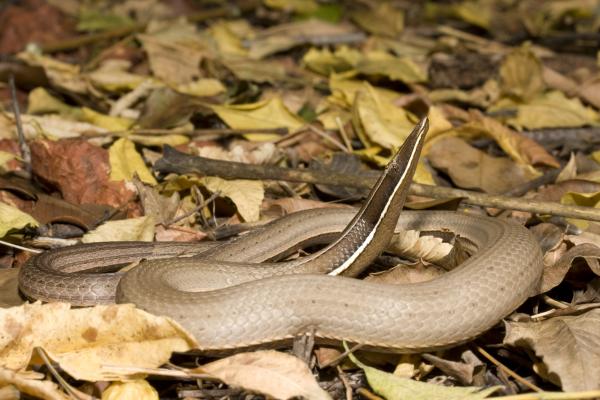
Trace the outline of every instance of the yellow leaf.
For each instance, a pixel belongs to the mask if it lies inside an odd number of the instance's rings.
[[[352,107],[354,103],[356,94],[357,92],[365,89],[365,82],[363,81],[348,79],[342,76],[333,75],[329,81],[329,86],[332,93],[331,99],[333,98],[334,102],[348,108]],[[370,92],[376,92],[378,97],[383,101],[388,102],[392,102],[400,97],[400,94],[391,90],[377,87],[371,86]]]
[[[445,132],[453,128],[452,124],[445,116],[438,106],[430,106],[428,113],[429,125],[429,129],[427,133],[428,140]]]
[[[148,79],[148,77],[131,73],[127,71],[131,66],[131,62],[124,60],[120,60],[110,59],[105,61],[94,71],[87,74],[93,85],[101,89],[109,92],[130,91],[136,88],[142,83]]]
[[[0,202],[0,238],[4,237],[9,231],[21,229],[27,226],[39,226],[38,222],[32,217],[13,206]]]
[[[132,180],[135,173],[144,182],[153,185],[157,184],[155,179],[146,166],[142,158],[136,150],[133,142],[125,138],[121,138],[114,143],[109,149],[109,161],[111,169],[110,179],[114,181],[127,180]]]
[[[568,192],[562,196],[560,203],[567,205],[573,205],[596,208],[600,208],[600,192],[590,193],[586,193]],[[566,219],[573,224],[584,230],[589,227],[589,222],[585,220],[569,218]]]
[[[84,94],[88,93],[88,83],[85,78],[81,75],[79,66],[62,62],[47,56],[30,52],[22,52],[17,55],[19,59],[32,66],[38,66],[43,68],[51,83],[55,86],[64,89],[69,92]]]
[[[427,80],[427,76],[426,72],[408,57],[396,57],[384,52],[374,52],[367,53],[366,57],[356,65],[357,71],[366,75],[382,75],[394,80],[410,83],[423,82]]]
[[[517,99],[526,102],[542,93],[545,87],[544,81],[542,75],[542,66],[540,62],[537,58],[531,51],[528,45],[524,45],[506,56],[500,68],[500,74],[502,82],[502,89],[504,93]]]
[[[539,96],[530,100],[527,104],[517,105],[517,116],[506,121],[517,128],[534,129],[565,127],[578,127],[586,125],[597,125],[600,121],[600,115],[591,108],[584,106],[578,98],[567,98],[563,92],[556,91],[552,91]]]
[[[364,90],[357,93],[355,101],[355,107],[358,117],[368,141],[365,145],[369,147],[370,143],[375,143],[386,149],[396,149],[400,147],[414,126],[416,118],[411,114],[405,110],[392,104],[384,99],[380,98],[377,92],[373,90],[372,86],[365,83]]]
[[[88,122],[100,127],[106,129],[110,131],[122,131],[126,130],[133,125],[134,121],[130,119],[121,117],[114,117],[99,113],[93,110],[86,107],[81,108],[82,114],[81,121]]]
[[[101,400],[120,400],[125,399],[148,400],[158,400],[159,398],[158,392],[145,380],[134,380],[136,381],[124,382],[113,382],[102,394]]]
[[[155,223],[154,218],[145,215],[144,217],[132,218],[122,220],[110,221],[106,222],[95,229],[85,234],[81,240],[84,243],[88,243],[110,241],[152,241],[154,238]]]
[[[373,8],[367,11],[362,10],[352,13],[352,18],[356,23],[369,32],[378,35],[396,37],[403,31],[404,25],[404,11],[393,6],[391,2],[373,2]]]
[[[363,54],[356,49],[352,49],[346,46],[342,46],[333,52],[327,48],[321,49],[312,48],[303,56],[303,62],[307,68],[324,75],[329,75],[332,73],[342,72],[352,69],[358,62],[364,58]]]
[[[474,1],[462,1],[452,7],[452,11],[460,18],[469,23],[480,27],[484,29],[490,29],[490,23],[494,15],[494,11],[490,5],[490,2]]]
[[[318,8],[318,3],[314,0],[264,0],[264,4],[271,8],[289,11],[294,11],[298,13],[305,14],[309,14],[315,12]]]
[[[74,118],[77,118],[81,116],[81,111],[76,107],[70,106],[53,96],[43,87],[37,87],[30,92],[28,96],[28,103],[27,114],[38,114],[57,113],[66,116],[70,116]]]
[[[127,139],[140,144],[147,146],[159,146],[168,145],[173,147],[189,143],[190,139],[189,137],[182,135],[177,134],[155,135],[143,135],[131,134],[127,135]]]
[[[18,157],[14,154],[9,152],[4,151],[0,151],[0,171],[7,168],[9,162]]]
[[[208,30],[208,31],[216,43],[220,53],[223,55],[246,57],[249,51],[242,45],[241,39],[230,29],[230,22],[221,20],[213,24]]]
[[[215,79],[205,78],[207,79],[199,79],[192,81],[188,83],[177,85],[174,89],[180,93],[187,94],[192,96],[203,97],[215,96],[225,92],[226,88],[219,80]]]
[[[247,222],[253,222],[259,220],[260,206],[264,197],[264,189],[262,181],[252,180],[227,180],[216,177],[203,177],[200,182],[209,190],[214,193],[220,192],[222,197],[226,197],[232,200],[235,205],[241,217]]]
[[[58,362],[63,370],[76,379],[92,381],[126,379],[126,375],[103,371],[103,365],[125,365],[130,367],[155,368],[167,362],[173,352],[184,352],[198,346],[194,338],[177,323],[166,317],[158,317],[136,308],[133,304],[101,305],[89,308],[72,308],[68,303],[56,303],[42,304],[38,302],[9,308],[0,308],[0,335],[3,339],[0,349],[3,355],[0,359],[0,366],[13,370],[25,369],[31,361],[32,353],[35,347],[42,347],[53,361]],[[13,329],[17,325],[22,329]]]
[[[591,155],[592,159],[598,163],[600,163],[600,150],[596,151],[594,151]]]
[[[264,129],[285,127],[292,131],[300,128],[303,124],[302,119],[290,112],[279,97],[274,97],[268,100],[255,103],[236,105],[213,105],[211,106],[215,113],[230,127],[234,129]],[[279,135],[267,134],[252,134],[244,136],[250,140],[274,140],[279,138]]]

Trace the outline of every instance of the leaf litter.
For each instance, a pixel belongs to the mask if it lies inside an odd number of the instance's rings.
[[[435,353],[406,356],[361,352],[347,360],[340,349],[319,345],[300,359],[284,350],[261,350],[211,359],[191,352],[195,340],[172,321],[123,305],[72,309],[66,304],[23,304],[17,296],[15,271],[37,250],[72,244],[114,240],[193,240],[240,233],[284,213],[345,202],[357,206],[362,191],[321,184],[235,179],[179,173],[159,174],[152,168],[167,145],[188,153],[221,160],[297,168],[311,166],[354,176],[368,176],[364,169],[384,166],[420,117],[428,114],[431,126],[415,179],[419,183],[465,189],[491,194],[519,193],[521,203],[536,199],[566,205],[600,209],[600,152],[593,138],[600,124],[600,71],[596,44],[589,40],[600,26],[594,3],[588,0],[505,3],[500,1],[426,2],[356,2],[283,0],[171,3],[156,0],[94,3],[32,0],[0,5],[0,252],[2,292],[0,319],[0,392],[6,396],[21,392],[38,398],[62,399],[91,383],[87,392],[98,398],[239,398],[253,392],[275,398],[303,397],[311,399],[364,397],[405,398],[600,398],[599,294],[600,218],[585,219],[461,204],[460,199],[408,198],[410,207],[455,209],[511,219],[530,228],[544,248],[544,273],[540,293],[476,341]],[[377,259],[368,279],[400,283],[433,279],[461,260],[460,237],[449,241],[446,233],[408,232],[398,236],[386,254]],[[21,153],[20,129],[32,156]],[[49,355],[49,364],[35,354],[37,346]],[[60,375],[79,379],[72,387]],[[15,96],[11,96],[10,77],[17,83]]]

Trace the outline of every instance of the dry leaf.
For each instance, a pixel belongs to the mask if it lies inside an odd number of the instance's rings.
[[[575,316],[556,317],[540,322],[506,322],[507,333],[503,343],[515,346],[530,348],[542,359],[548,371],[559,383],[564,391],[571,391],[600,389],[600,335],[600,309],[593,309],[581,315]]]
[[[230,127],[234,129],[256,129],[287,128],[292,131],[298,129],[303,125],[303,121],[297,116],[289,111],[285,106],[280,98],[275,97],[266,101],[262,101],[257,103],[227,106],[217,105],[211,106],[215,113]],[[267,134],[253,134],[244,136],[250,140],[267,140],[278,139],[279,135]]]
[[[425,82],[427,79],[427,75],[425,71],[408,57],[396,57],[384,52],[369,52],[362,60],[357,63],[355,67],[358,72],[367,75],[385,76],[392,80],[395,80],[407,83]]]
[[[97,69],[87,74],[90,81],[93,85],[100,89],[110,92],[130,91],[136,88],[141,84],[148,79],[148,77],[131,73],[127,71],[131,66],[130,62],[126,60],[107,59]]]
[[[33,374],[29,372],[15,372],[0,367],[0,387],[6,387],[7,385],[11,385],[18,389],[17,397],[6,397],[6,399],[19,399],[21,394],[25,394],[47,400],[69,400],[72,398],[66,395],[59,387],[57,384],[48,380],[42,380],[44,375],[38,374]],[[0,398],[5,399],[5,397],[0,397]]]
[[[492,137],[507,154],[514,160],[521,164],[532,165],[544,165],[558,168],[561,164],[545,150],[541,145],[521,134],[516,132],[495,120],[485,116],[481,113],[477,111],[473,111],[469,114],[474,120],[456,129],[459,134],[464,133],[468,135],[470,130],[472,133],[486,135]]]
[[[294,397],[301,397],[311,400],[330,400],[330,395],[320,388],[307,365],[299,359],[291,355],[275,351],[267,350],[239,354],[210,363],[198,368],[197,371],[209,374],[232,386],[242,387],[247,390],[258,392],[277,399],[288,399]]]
[[[169,84],[176,85],[188,83],[197,78],[200,74],[199,66],[202,59],[210,53],[210,47],[206,39],[199,34],[195,25],[182,17],[179,21],[158,22],[149,26],[146,34],[138,34],[137,36],[148,56],[148,60],[154,76]]]
[[[158,392],[145,380],[136,380],[129,382],[113,382],[102,394],[101,400],[120,400],[124,399],[147,400],[158,400],[159,398]]]
[[[298,45],[306,43],[318,43],[318,40],[323,37],[332,37],[351,34],[355,32],[351,25],[337,24],[333,24],[320,20],[310,19],[285,24],[281,24],[264,30],[257,34],[255,38],[250,41],[249,57],[255,59],[260,59],[277,52],[289,49]]]
[[[260,209],[264,196],[264,189],[262,181],[256,180],[227,180],[216,177],[203,177],[200,182],[209,190],[214,193],[220,192],[220,196],[229,198],[236,206],[237,210],[242,218],[247,222],[251,222],[258,221],[260,214]]]
[[[600,247],[589,243],[584,243],[582,244],[578,244],[567,251],[551,266],[546,266],[544,269],[541,284],[540,293],[544,293],[559,285],[563,280],[570,268],[575,258],[581,257],[587,260],[589,265],[593,272],[600,276],[600,267],[597,267],[600,256]]]
[[[351,17],[359,26],[371,33],[396,38],[402,33],[404,26],[404,12],[400,9],[396,8],[391,2],[377,2],[373,4],[373,8],[367,11],[362,10],[351,13]]]
[[[444,137],[434,142],[429,149],[428,158],[432,166],[447,173],[457,186],[469,189],[480,189],[488,193],[502,193],[535,177],[528,168],[517,164],[505,157],[493,157],[471,146],[461,139],[454,137]]]
[[[0,308],[3,308],[17,306],[24,303],[24,301],[19,294],[18,283],[18,278],[19,268],[4,268],[0,270]]]
[[[550,91],[531,100],[526,104],[516,106],[517,112],[517,117],[507,119],[508,123],[520,129],[524,128],[530,130],[548,128],[571,127],[578,127],[588,125],[596,125],[600,120],[598,113],[591,108],[584,106],[579,99],[575,98],[568,99],[562,92],[554,91]]]
[[[173,351],[186,351],[197,346],[195,340],[176,323],[167,318],[154,316],[136,308],[132,305],[113,305],[88,308],[71,309],[68,303],[53,303],[47,304],[33,303],[7,309],[0,309],[0,345],[3,356],[0,360],[0,366],[13,370],[24,369],[30,362],[33,348],[39,346],[68,373],[74,378],[93,381],[119,378],[112,375],[106,375],[102,370],[102,365],[124,365],[153,368],[167,362]]]
[[[505,94],[512,96],[521,101],[526,102],[543,92],[545,86],[542,76],[542,66],[540,62],[527,45],[514,50],[514,51],[506,56],[500,68],[500,75],[502,79],[502,89]]]
[[[105,134],[107,130],[98,126],[85,122],[80,122],[74,121],[55,115],[38,116],[28,115],[21,115],[23,126],[23,131],[26,138],[31,139],[37,138],[41,136],[58,139],[65,138],[71,138],[89,134],[101,135]],[[17,138],[16,128],[16,124],[11,114],[0,114],[0,138]]]
[[[569,160],[557,177],[555,181],[557,183],[573,179],[575,179],[577,172],[577,168],[576,159],[574,153],[571,153]]]
[[[137,175],[141,181],[151,185],[156,185],[157,181],[146,166],[141,156],[136,150],[133,142],[124,138],[120,138],[109,148],[110,176],[110,180],[115,181],[125,180],[130,182]]]
[[[483,399],[488,397],[500,388],[497,386],[483,389],[476,387],[449,387],[422,382],[396,376],[362,364],[351,352],[349,356],[354,363],[364,370],[368,382],[375,392],[388,400],[397,400],[403,399],[420,400],[450,400],[454,399],[467,400]]]
[[[0,238],[5,237],[9,231],[22,229],[28,225],[34,227],[39,225],[37,221],[32,217],[13,206],[0,202]]]
[[[153,217],[147,216],[126,219],[124,220],[110,221],[106,222],[95,229],[85,234],[80,241],[87,243],[111,241],[152,241],[154,237],[154,233],[155,221]]]

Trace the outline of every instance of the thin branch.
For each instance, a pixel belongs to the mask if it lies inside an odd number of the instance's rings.
[[[18,245],[8,242],[1,240],[0,239],[0,244],[5,246],[10,247],[21,250],[37,254],[42,253],[42,251],[40,250],[29,248]]]
[[[21,117],[20,110],[17,98],[14,77],[11,73],[9,80],[9,84],[12,101],[12,106],[15,118],[16,125],[18,136],[21,155],[26,171],[29,176],[31,175],[31,152],[25,138]]]
[[[532,390],[538,392],[543,392],[543,390],[534,384],[528,381],[506,366],[495,358],[480,346],[476,346],[476,348],[479,352],[481,354],[500,369],[524,385],[528,387]]]
[[[321,170],[284,168],[270,165],[266,166],[210,159],[202,157],[192,156],[178,151],[165,145],[163,157],[156,162],[154,169],[159,172],[184,174],[189,173],[195,173],[205,176],[218,176],[225,179],[244,179],[279,180],[360,188],[370,188],[376,182],[377,174],[366,176],[353,175]],[[414,195],[439,199],[450,198],[462,198],[464,203],[479,206],[522,211],[546,215],[553,215],[595,221],[600,221],[600,209],[578,206],[570,206],[549,202],[518,198],[513,198],[445,187],[433,186],[412,183],[410,193]]]
[[[325,140],[329,142],[339,149],[340,150],[344,152],[348,152],[348,149],[345,147],[338,141],[331,137],[324,131],[311,124],[307,125],[308,129],[318,135]]]

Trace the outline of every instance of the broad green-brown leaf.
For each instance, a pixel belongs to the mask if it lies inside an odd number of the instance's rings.
[[[403,399],[420,400],[474,400],[487,398],[501,387],[496,386],[484,389],[476,387],[451,387],[416,381],[406,378],[399,377],[390,373],[384,372],[361,363],[351,352],[349,356],[354,363],[364,370],[368,382],[375,392],[388,400],[399,400]]]

